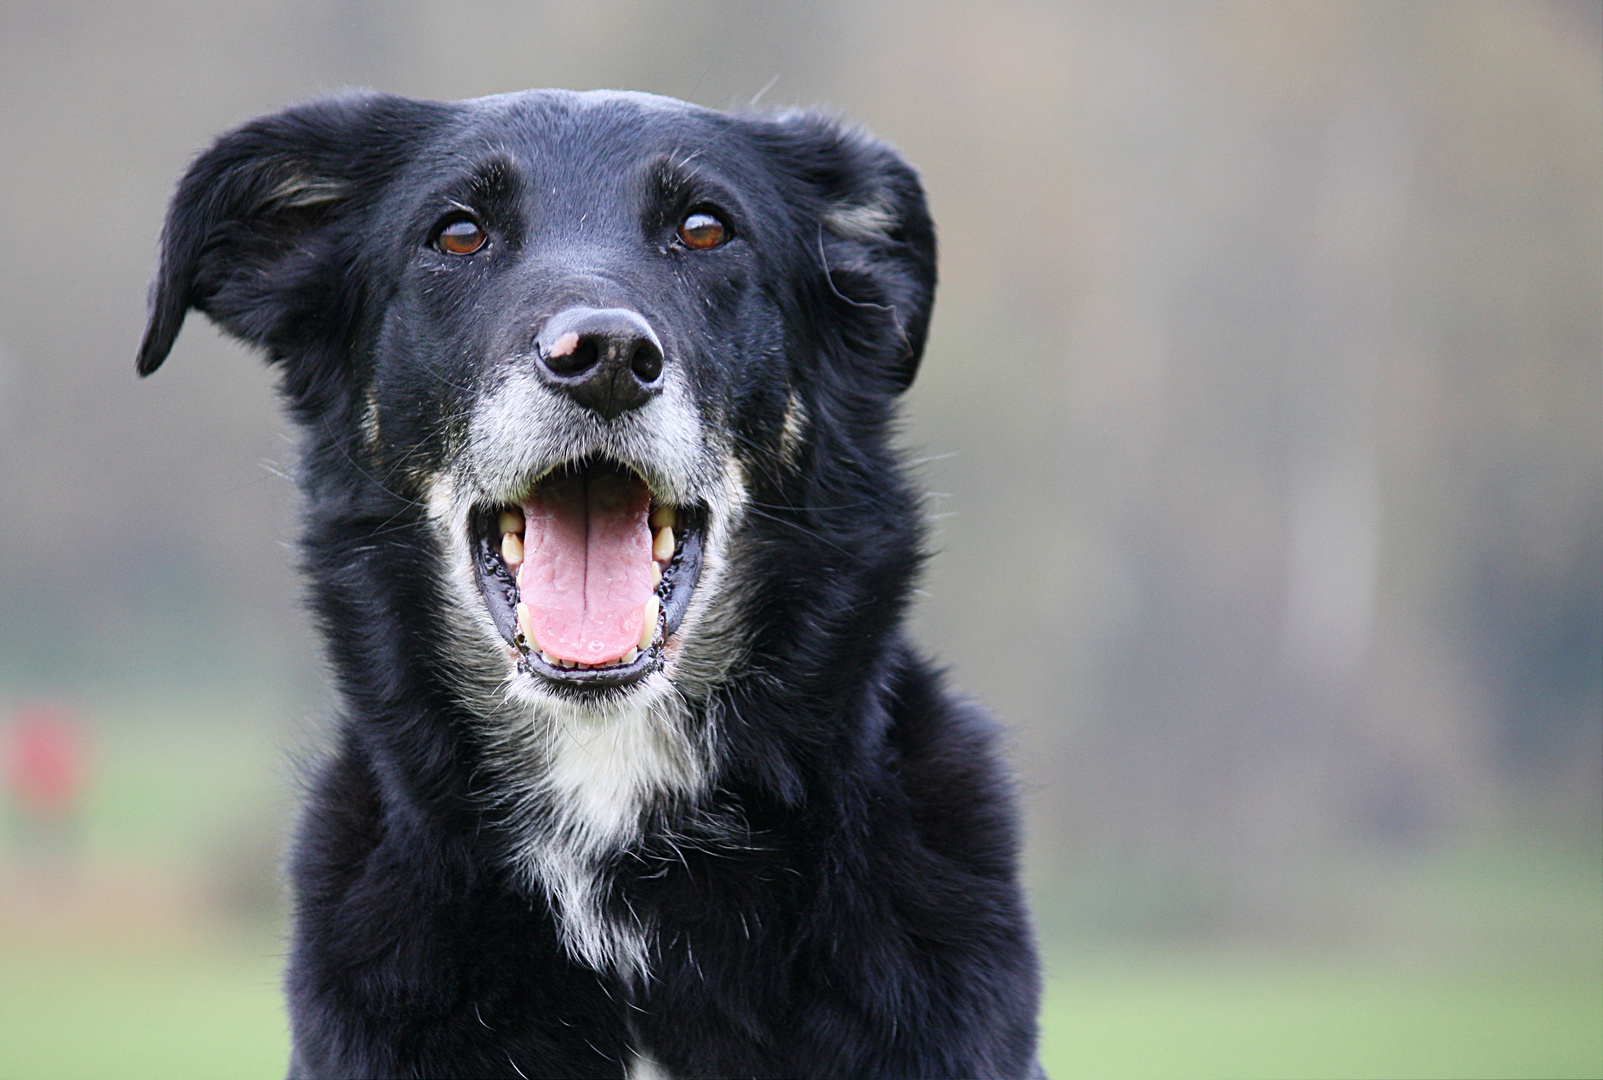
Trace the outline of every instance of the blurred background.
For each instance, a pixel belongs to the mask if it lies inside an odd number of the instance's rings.
[[[1008,723],[1028,817],[1027,874],[1049,977],[1042,1052],[1054,1076],[1603,1075],[1603,7],[1596,3],[1280,3],[454,2],[144,3],[0,2],[0,232],[17,240],[0,274],[0,1077],[281,1076],[288,1041],[277,989],[285,906],[277,868],[300,762],[318,746],[331,705],[293,571],[293,444],[259,360],[194,318],[159,374],[136,381],[133,362],[164,204],[187,159],[223,129],[276,106],[349,85],[451,99],[544,85],[642,89],[719,107],[821,103],[867,125],[920,167],[941,232],[943,280],[923,373],[907,399],[905,441],[927,493],[934,555],[917,616],[919,638]]]

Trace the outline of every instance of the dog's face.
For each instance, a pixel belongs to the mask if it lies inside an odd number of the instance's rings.
[[[170,212],[140,370],[149,373],[167,355],[188,306],[200,309],[282,365],[284,390],[314,449],[302,479],[316,522],[361,547],[347,558],[391,559],[375,573],[415,576],[450,629],[413,628],[449,651],[454,666],[534,703],[602,710],[707,683],[733,661],[741,583],[730,552],[762,541],[747,506],[763,506],[765,522],[809,454],[851,454],[853,424],[877,438],[883,405],[911,380],[922,348],[934,278],[933,233],[916,179],[885,147],[814,116],[738,117],[638,94],[535,92],[450,105],[362,95],[290,110],[227,134],[190,169]],[[814,440],[819,415],[830,417],[831,444]],[[326,573],[338,578],[339,555],[324,551]]]
[[[368,451],[380,460],[404,452],[445,542],[458,613],[474,640],[493,649],[518,695],[600,705],[665,686],[697,622],[717,596],[722,556],[745,494],[738,423],[800,407],[789,401],[781,298],[759,286],[771,277],[762,264],[784,246],[786,224],[761,210],[784,201],[727,119],[661,103],[615,98],[500,102],[392,197],[395,296],[375,330],[375,368],[361,422]]]

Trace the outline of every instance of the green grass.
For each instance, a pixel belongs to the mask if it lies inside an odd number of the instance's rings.
[[[1108,960],[1050,979],[1042,1019],[1042,1060],[1055,1080],[1079,1077],[1595,1077],[1603,1075],[1603,963],[1560,965],[1548,971],[1501,967],[1429,971],[1394,965],[1384,958],[1314,958],[1279,955]]]
[[[84,953],[80,954],[9,952],[0,956],[0,1076],[8,1080],[185,1080],[222,1080],[282,1077],[287,1063],[288,1037],[278,986],[279,960],[267,950],[221,946],[205,951]]]
[[[1603,978],[1596,965],[1539,972],[1512,970],[1413,971],[1380,958],[1213,955],[1181,958],[1146,953],[1102,960],[1051,979],[1042,1020],[1042,1059],[1056,1080],[1078,1077],[1582,1077],[1603,1075]],[[9,952],[0,956],[0,1076],[9,1080],[276,1077],[287,1061],[287,1037],[278,988],[279,959],[271,949],[217,939],[210,948],[68,953]]]

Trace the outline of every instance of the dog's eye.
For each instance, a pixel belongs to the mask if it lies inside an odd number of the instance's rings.
[[[443,253],[460,256],[473,254],[483,246],[487,238],[485,232],[479,224],[471,219],[464,218],[450,222],[441,229],[435,238],[435,247]]]
[[[696,211],[687,215],[678,227],[677,234],[681,242],[687,247],[694,250],[707,250],[718,247],[728,241],[729,231],[723,222],[713,215],[704,211]]]

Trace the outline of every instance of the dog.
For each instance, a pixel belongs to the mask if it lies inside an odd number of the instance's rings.
[[[355,92],[294,106],[227,132],[188,167],[167,214],[138,372],[158,369],[191,307],[266,355],[299,433],[303,569],[338,691],[338,734],[312,776],[288,864],[295,905],[286,978],[294,1077],[1010,1077],[1036,1075],[1038,964],[1017,870],[1018,820],[993,721],[951,694],[902,629],[923,546],[920,506],[891,442],[896,409],[922,358],[936,278],[935,232],[917,174],[885,144],[816,111],[731,114],[638,93],[533,91],[450,104]]]

